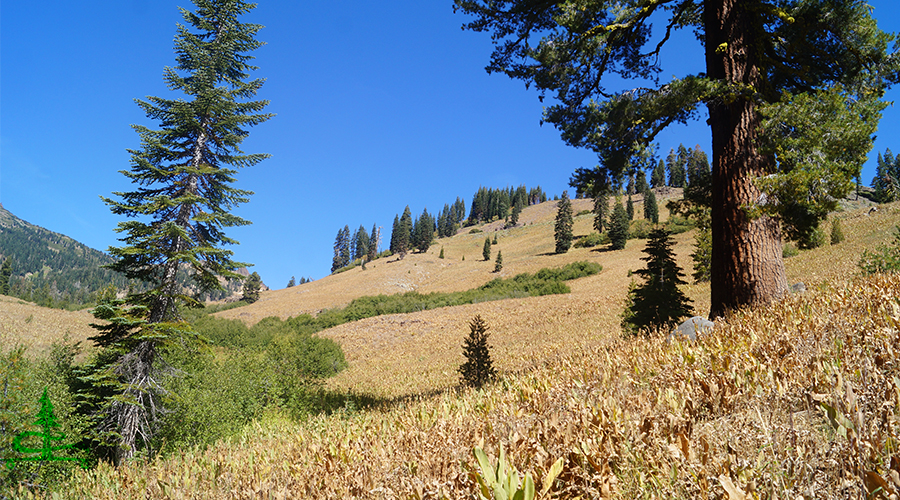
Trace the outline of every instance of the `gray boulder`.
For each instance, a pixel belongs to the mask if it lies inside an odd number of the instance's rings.
[[[677,327],[669,334],[668,339],[670,341],[674,338],[686,338],[692,341],[696,341],[697,336],[711,330],[714,326],[714,322],[702,316],[696,316],[687,320]]]

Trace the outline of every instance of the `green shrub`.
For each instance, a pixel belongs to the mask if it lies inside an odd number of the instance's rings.
[[[900,225],[898,225],[895,231],[894,238],[891,244],[882,246],[873,251],[865,250],[858,265],[865,274],[886,273],[891,273],[900,272]]]
[[[650,234],[653,229],[653,224],[649,221],[644,219],[632,220],[629,227],[629,233],[628,235],[629,239],[648,239]]]
[[[607,233],[592,233],[585,236],[579,238],[574,245],[574,247],[579,248],[588,248],[609,243],[609,237]]]
[[[672,235],[689,231],[697,227],[697,222],[689,218],[677,215],[671,215],[662,227]]]
[[[836,217],[832,221],[832,225],[830,237],[830,241],[832,245],[840,244],[845,238],[840,223],[840,219]]]
[[[479,228],[474,228],[469,231],[469,234],[476,234],[484,232]]]
[[[590,210],[580,210],[576,215],[576,217],[586,215],[592,214],[592,211]]]

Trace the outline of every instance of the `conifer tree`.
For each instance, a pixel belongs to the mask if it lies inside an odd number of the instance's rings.
[[[641,167],[637,172],[635,176],[635,189],[636,193],[646,193],[650,188],[649,184],[647,183],[645,171]]]
[[[566,253],[572,245],[573,235],[573,210],[571,202],[566,191],[563,192],[557,206],[557,211],[554,234],[555,238],[555,249],[556,253]]]
[[[418,251],[423,253],[426,252],[433,242],[434,240],[435,223],[433,217],[424,209],[422,214],[415,222],[413,233],[413,245]]]
[[[518,224],[519,218],[522,208],[522,202],[517,200],[512,210],[510,217],[509,222],[507,226],[510,227],[514,227]]]
[[[0,266],[0,294],[5,295],[10,295],[10,281],[12,273],[12,262],[11,258],[7,257],[3,262],[2,266]]]
[[[439,258],[440,259],[444,259],[445,257],[444,251],[444,247],[442,246],[440,251]]]
[[[648,189],[644,195],[643,207],[645,219],[657,225],[659,221],[659,212],[657,200],[654,192]]]
[[[294,276],[292,276],[287,284],[287,288],[293,287],[296,286],[296,281]]]
[[[628,217],[629,222],[630,221],[634,219],[634,208],[633,201],[631,195],[629,195],[627,200],[626,209],[626,213]]]
[[[624,312],[623,327],[632,333],[647,332],[653,329],[671,328],[682,318],[691,314],[691,302],[677,286],[687,283],[682,279],[684,274],[676,262],[672,248],[674,244],[667,231],[655,228],[651,233],[647,245],[643,251],[647,256],[641,258],[647,263],[647,267],[634,272],[644,279],[644,283],[637,286],[629,292],[630,307]]]
[[[369,238],[369,243],[368,247],[367,256],[368,261],[374,261],[378,254],[378,248],[380,241],[380,232],[377,227],[377,226],[374,222],[372,228]]]
[[[490,260],[491,252],[491,242],[489,237],[486,237],[485,240],[483,247],[483,258],[486,262]]]
[[[496,378],[496,372],[492,365],[492,361],[490,357],[490,347],[487,342],[489,336],[487,332],[489,327],[479,314],[469,322],[470,332],[463,345],[463,354],[466,360],[458,369],[463,384],[470,387],[480,388],[488,382]]]
[[[596,194],[594,198],[593,209],[594,217],[593,224],[593,228],[599,232],[597,233],[602,233],[604,229],[607,225],[606,221],[608,216],[609,208],[609,199],[606,191],[602,191],[601,193]]]
[[[243,287],[243,295],[242,300],[251,304],[259,300],[259,296],[262,285],[261,278],[257,272],[253,272],[250,276],[245,279]]]
[[[406,206],[403,213],[400,218],[397,230],[397,248],[396,253],[399,253],[402,259],[412,247],[412,238],[413,222],[410,209]]]
[[[399,253],[398,246],[399,236],[400,230],[399,232],[400,225],[399,220],[399,216],[395,214],[395,218],[393,222],[392,227],[391,237],[389,249],[391,254],[395,254]]]
[[[368,254],[369,240],[369,236],[364,227],[360,225],[353,239],[353,245],[352,260],[362,259]]]
[[[132,279],[144,282],[147,286],[128,295],[127,302],[143,307],[145,322],[114,345],[117,352],[106,369],[118,374],[118,393],[104,402],[104,421],[117,438],[114,460],[117,464],[132,457],[140,441],[147,442],[153,437],[161,405],[158,387],[154,385],[158,347],[169,338],[193,335],[182,327],[171,326],[178,318],[178,303],[199,306],[198,295],[222,289],[219,278],[241,279],[235,270],[245,265],[231,260],[233,252],[222,247],[238,243],[224,235],[223,228],[250,224],[229,211],[247,200],[251,192],[232,187],[236,169],[253,166],[269,155],[243,153],[239,148],[250,127],[263,123],[273,115],[262,113],[268,101],[252,99],[264,83],[263,79],[248,80],[250,71],[255,70],[250,52],[264,44],[254,39],[261,26],[238,21],[256,6],[241,0],[194,0],[196,11],[181,10],[186,24],[178,26],[175,39],[176,67],[164,69],[164,78],[170,90],[183,92],[186,96],[171,99],[155,97],[136,101],[149,118],[161,121],[161,131],[135,125],[141,140],[141,149],[131,150],[131,169],[123,173],[139,187],[134,191],[113,193],[122,201],[103,198],[114,214],[134,219],[117,225],[124,246],[109,248],[116,262],[109,267]],[[182,291],[177,276],[185,272],[193,282],[194,297]],[[116,316],[104,318],[116,322]]]
[[[650,183],[651,187],[656,188],[661,187],[666,185],[665,164],[663,160],[659,160],[658,165],[654,169],[651,175]]]
[[[705,219],[704,223],[701,223],[695,236],[695,240],[694,251],[691,255],[694,265],[694,271],[692,275],[695,283],[708,282],[711,278],[711,261],[712,253],[711,230],[709,224],[709,215]]]
[[[337,234],[333,248],[333,260],[331,268],[332,273],[345,266],[342,255],[342,251],[345,245],[344,238],[344,234],[343,229],[340,229]]]
[[[502,269],[503,265],[502,252],[501,250],[498,250],[497,255],[495,262],[494,272],[499,273]]]
[[[612,250],[624,249],[628,238],[629,226],[629,219],[626,211],[622,204],[620,199],[617,198],[610,220],[609,227],[609,236]]]

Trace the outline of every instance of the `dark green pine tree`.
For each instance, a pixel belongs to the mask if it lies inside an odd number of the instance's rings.
[[[645,171],[641,167],[637,172],[635,176],[635,191],[638,193],[645,193],[649,191],[650,187],[647,181]]]
[[[341,236],[340,259],[341,267],[349,266],[351,262],[352,244],[349,226],[347,225],[342,229]]]
[[[293,287],[296,286],[296,280],[294,276],[292,276],[287,284],[287,288]]]
[[[344,234],[343,229],[339,229],[335,241],[333,248],[333,260],[331,268],[331,272],[333,273],[345,265],[343,261],[342,254],[342,250],[345,246],[344,239]]]
[[[557,213],[555,221],[555,249],[556,253],[566,253],[572,245],[573,235],[573,210],[571,202],[568,196],[567,191],[563,191],[561,198],[558,203],[557,208]]]
[[[10,281],[12,273],[12,262],[11,258],[7,257],[3,262],[2,266],[0,266],[0,294],[5,295],[10,295]]]
[[[660,160],[656,168],[652,171],[651,176],[650,183],[651,187],[656,188],[661,187],[666,185],[665,164],[663,160]]]
[[[235,271],[246,264],[232,261],[233,252],[222,247],[237,243],[225,235],[224,228],[250,224],[230,211],[247,200],[251,192],[233,188],[235,169],[252,166],[267,158],[265,154],[244,154],[239,148],[249,129],[273,116],[262,112],[268,101],[252,99],[264,83],[263,79],[249,80],[249,72],[256,69],[249,53],[264,44],[254,39],[261,25],[241,23],[238,19],[256,6],[241,0],[194,0],[196,12],[181,10],[186,24],[178,26],[175,41],[176,65],[163,70],[167,88],[185,95],[170,99],[155,97],[136,101],[149,118],[161,121],[161,130],[134,125],[141,139],[141,148],[131,152],[131,169],[123,173],[139,187],[134,191],[113,193],[122,200],[103,198],[115,214],[134,219],[118,224],[124,246],[109,248],[116,261],[110,267],[147,286],[129,295],[128,302],[146,306],[147,324],[131,337],[141,340],[115,362],[122,388],[118,400],[127,402],[107,413],[108,421],[117,422],[119,439],[115,463],[133,457],[139,439],[145,442],[153,438],[160,401],[149,384],[153,377],[157,347],[176,331],[167,326],[153,326],[178,320],[177,304],[199,305],[198,295],[222,289],[219,278],[241,279]],[[177,278],[183,272],[193,281],[194,297],[185,294]]]
[[[517,198],[516,202],[512,209],[507,227],[515,227],[518,223],[521,212],[523,208],[523,201]]]
[[[425,253],[434,241],[435,222],[432,216],[428,213],[426,208],[420,216],[415,222],[413,232],[413,246],[421,253]]]
[[[666,160],[666,165],[669,172],[669,186],[674,187],[685,187],[686,183],[686,168],[689,151],[683,144],[680,144],[676,155],[675,150],[671,150]]]
[[[609,214],[609,199],[607,191],[604,191],[594,196],[593,210],[594,216],[593,225],[594,229],[601,233],[607,225],[606,221]]]
[[[413,222],[410,209],[406,206],[397,226],[397,239],[396,244],[397,246],[396,253],[400,254],[401,258],[405,257],[412,247],[412,238]]]
[[[374,222],[369,238],[369,244],[368,248],[367,257],[368,261],[374,261],[378,254],[378,248],[380,241],[380,232],[377,227],[378,226]]]
[[[486,237],[484,242],[483,249],[483,257],[484,261],[488,261],[490,260],[491,252],[491,241],[489,237]]]
[[[495,262],[495,266],[494,271],[495,273],[499,273],[502,269],[503,266],[502,251],[498,250],[497,255]]]
[[[470,387],[480,388],[488,382],[496,378],[497,374],[492,365],[492,361],[490,357],[490,347],[487,342],[489,334],[486,332],[489,328],[480,315],[476,315],[469,323],[470,332],[463,345],[463,354],[466,360],[458,369],[463,384]]]
[[[629,226],[629,219],[626,211],[622,204],[620,199],[617,198],[609,223],[609,236],[612,250],[624,249],[628,238]]]
[[[659,214],[658,203],[655,194],[652,190],[647,190],[644,195],[643,205],[644,217],[647,220],[657,225],[659,221]]]
[[[364,257],[368,254],[369,240],[369,236],[364,227],[361,225],[356,232],[353,243],[353,251],[352,260],[362,259]]]
[[[895,158],[890,149],[887,149],[883,155],[879,152],[876,167],[876,173],[872,183],[875,192],[874,194],[877,202],[884,203],[900,200],[900,154]]]
[[[393,254],[399,253],[398,247],[399,233],[399,229],[400,225],[399,220],[399,216],[395,214],[395,218],[393,222],[389,249],[392,255]]]
[[[259,300],[259,296],[262,285],[262,281],[261,278],[257,272],[253,272],[250,276],[245,279],[243,287],[243,295],[242,300],[248,303],[253,303]]]
[[[684,274],[677,264],[672,249],[674,242],[664,229],[654,229],[651,233],[646,247],[643,252],[648,255],[641,258],[647,263],[647,267],[634,272],[645,279],[643,283],[633,288],[629,293],[630,306],[626,309],[622,325],[628,331],[634,333],[643,332],[647,333],[654,329],[672,328],[682,318],[691,314],[691,302],[677,286],[687,283],[683,280]]]
[[[630,222],[632,220],[634,219],[634,208],[633,201],[631,195],[629,195],[627,200],[626,209],[626,213]]]

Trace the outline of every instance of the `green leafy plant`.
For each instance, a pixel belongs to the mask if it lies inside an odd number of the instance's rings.
[[[873,251],[865,250],[858,265],[864,274],[887,273],[900,272],[900,226],[896,227],[893,242],[889,245],[881,246]]]
[[[513,465],[506,460],[505,452],[501,447],[499,459],[496,466],[492,464],[484,451],[477,447],[472,450],[482,473],[472,473],[479,486],[478,496],[483,500],[533,500],[535,496],[535,485],[530,473],[526,473],[520,482],[520,473]]]

